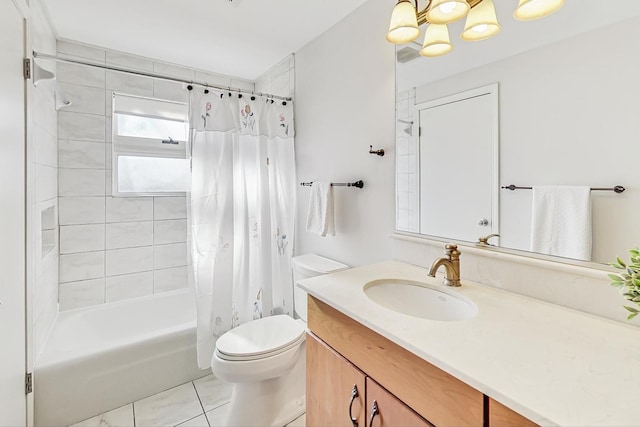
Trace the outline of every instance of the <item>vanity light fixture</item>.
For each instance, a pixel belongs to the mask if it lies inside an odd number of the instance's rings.
[[[389,30],[386,36],[387,40],[394,44],[402,44],[412,42],[420,36],[420,26],[426,24],[425,37],[420,54],[427,57],[440,56],[450,52],[454,48],[449,39],[448,25],[466,16],[466,20],[461,39],[468,41],[477,41],[487,39],[495,35],[502,29],[497,19],[493,0],[426,0],[426,6],[420,11],[419,4],[420,0],[398,0],[393,10]],[[533,20],[548,16],[560,9],[564,4],[565,0],[520,0],[513,16],[519,20]]]

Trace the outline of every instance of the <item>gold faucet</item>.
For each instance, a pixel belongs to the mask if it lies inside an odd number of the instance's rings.
[[[438,258],[433,263],[428,274],[429,276],[434,277],[437,270],[442,266],[444,266],[446,271],[446,275],[443,283],[448,286],[457,287],[461,287],[460,276],[460,260],[459,262],[460,252],[457,248],[457,245],[447,244],[445,247],[445,252],[446,258]]]
[[[481,236],[478,240],[478,244],[480,245],[484,245],[493,246],[488,242],[490,238],[496,237],[500,237],[500,235],[498,234],[489,234],[489,235],[482,237]]]

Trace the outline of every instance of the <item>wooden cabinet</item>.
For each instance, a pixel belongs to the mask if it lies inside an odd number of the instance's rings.
[[[376,427],[433,427],[433,425],[421,417],[409,407],[370,378],[366,378],[366,390],[367,426]]]
[[[338,426],[365,427],[370,425],[376,427],[391,426],[400,427],[404,426],[433,427],[402,402],[370,378],[339,354],[312,334],[307,334],[307,388],[306,392],[307,406],[306,424],[310,426]]]
[[[494,427],[537,427],[537,425],[528,419],[506,407],[493,399],[488,398],[488,410],[489,426]]]
[[[307,334],[306,345],[307,381],[306,396],[306,422],[308,426],[352,426],[351,416],[360,427],[365,425],[365,375],[354,366],[324,343],[311,334]]]
[[[431,426],[444,426],[507,427],[516,426],[529,427],[536,426],[532,422],[485,396],[480,392],[326,304],[309,296],[308,303],[308,326],[312,334],[307,335],[307,426],[369,426],[371,409],[375,399],[379,413],[373,420],[373,426]],[[354,384],[359,392],[351,408],[351,413],[358,423],[351,423],[348,406]]]

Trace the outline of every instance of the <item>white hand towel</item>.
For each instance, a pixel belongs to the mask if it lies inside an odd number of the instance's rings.
[[[591,191],[589,187],[575,186],[539,186],[533,188],[533,200],[531,238],[531,251],[541,253],[576,259],[591,261],[592,238]]]
[[[307,231],[324,237],[328,234],[335,235],[334,216],[333,188],[329,182],[315,181],[312,184],[307,219]]]

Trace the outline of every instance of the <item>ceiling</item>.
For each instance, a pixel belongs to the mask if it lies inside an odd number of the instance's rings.
[[[312,1],[290,0],[43,0],[58,37],[200,69],[250,80],[254,80],[290,54],[295,52],[348,15],[367,0],[330,0]],[[390,11],[394,5],[390,0]]]

